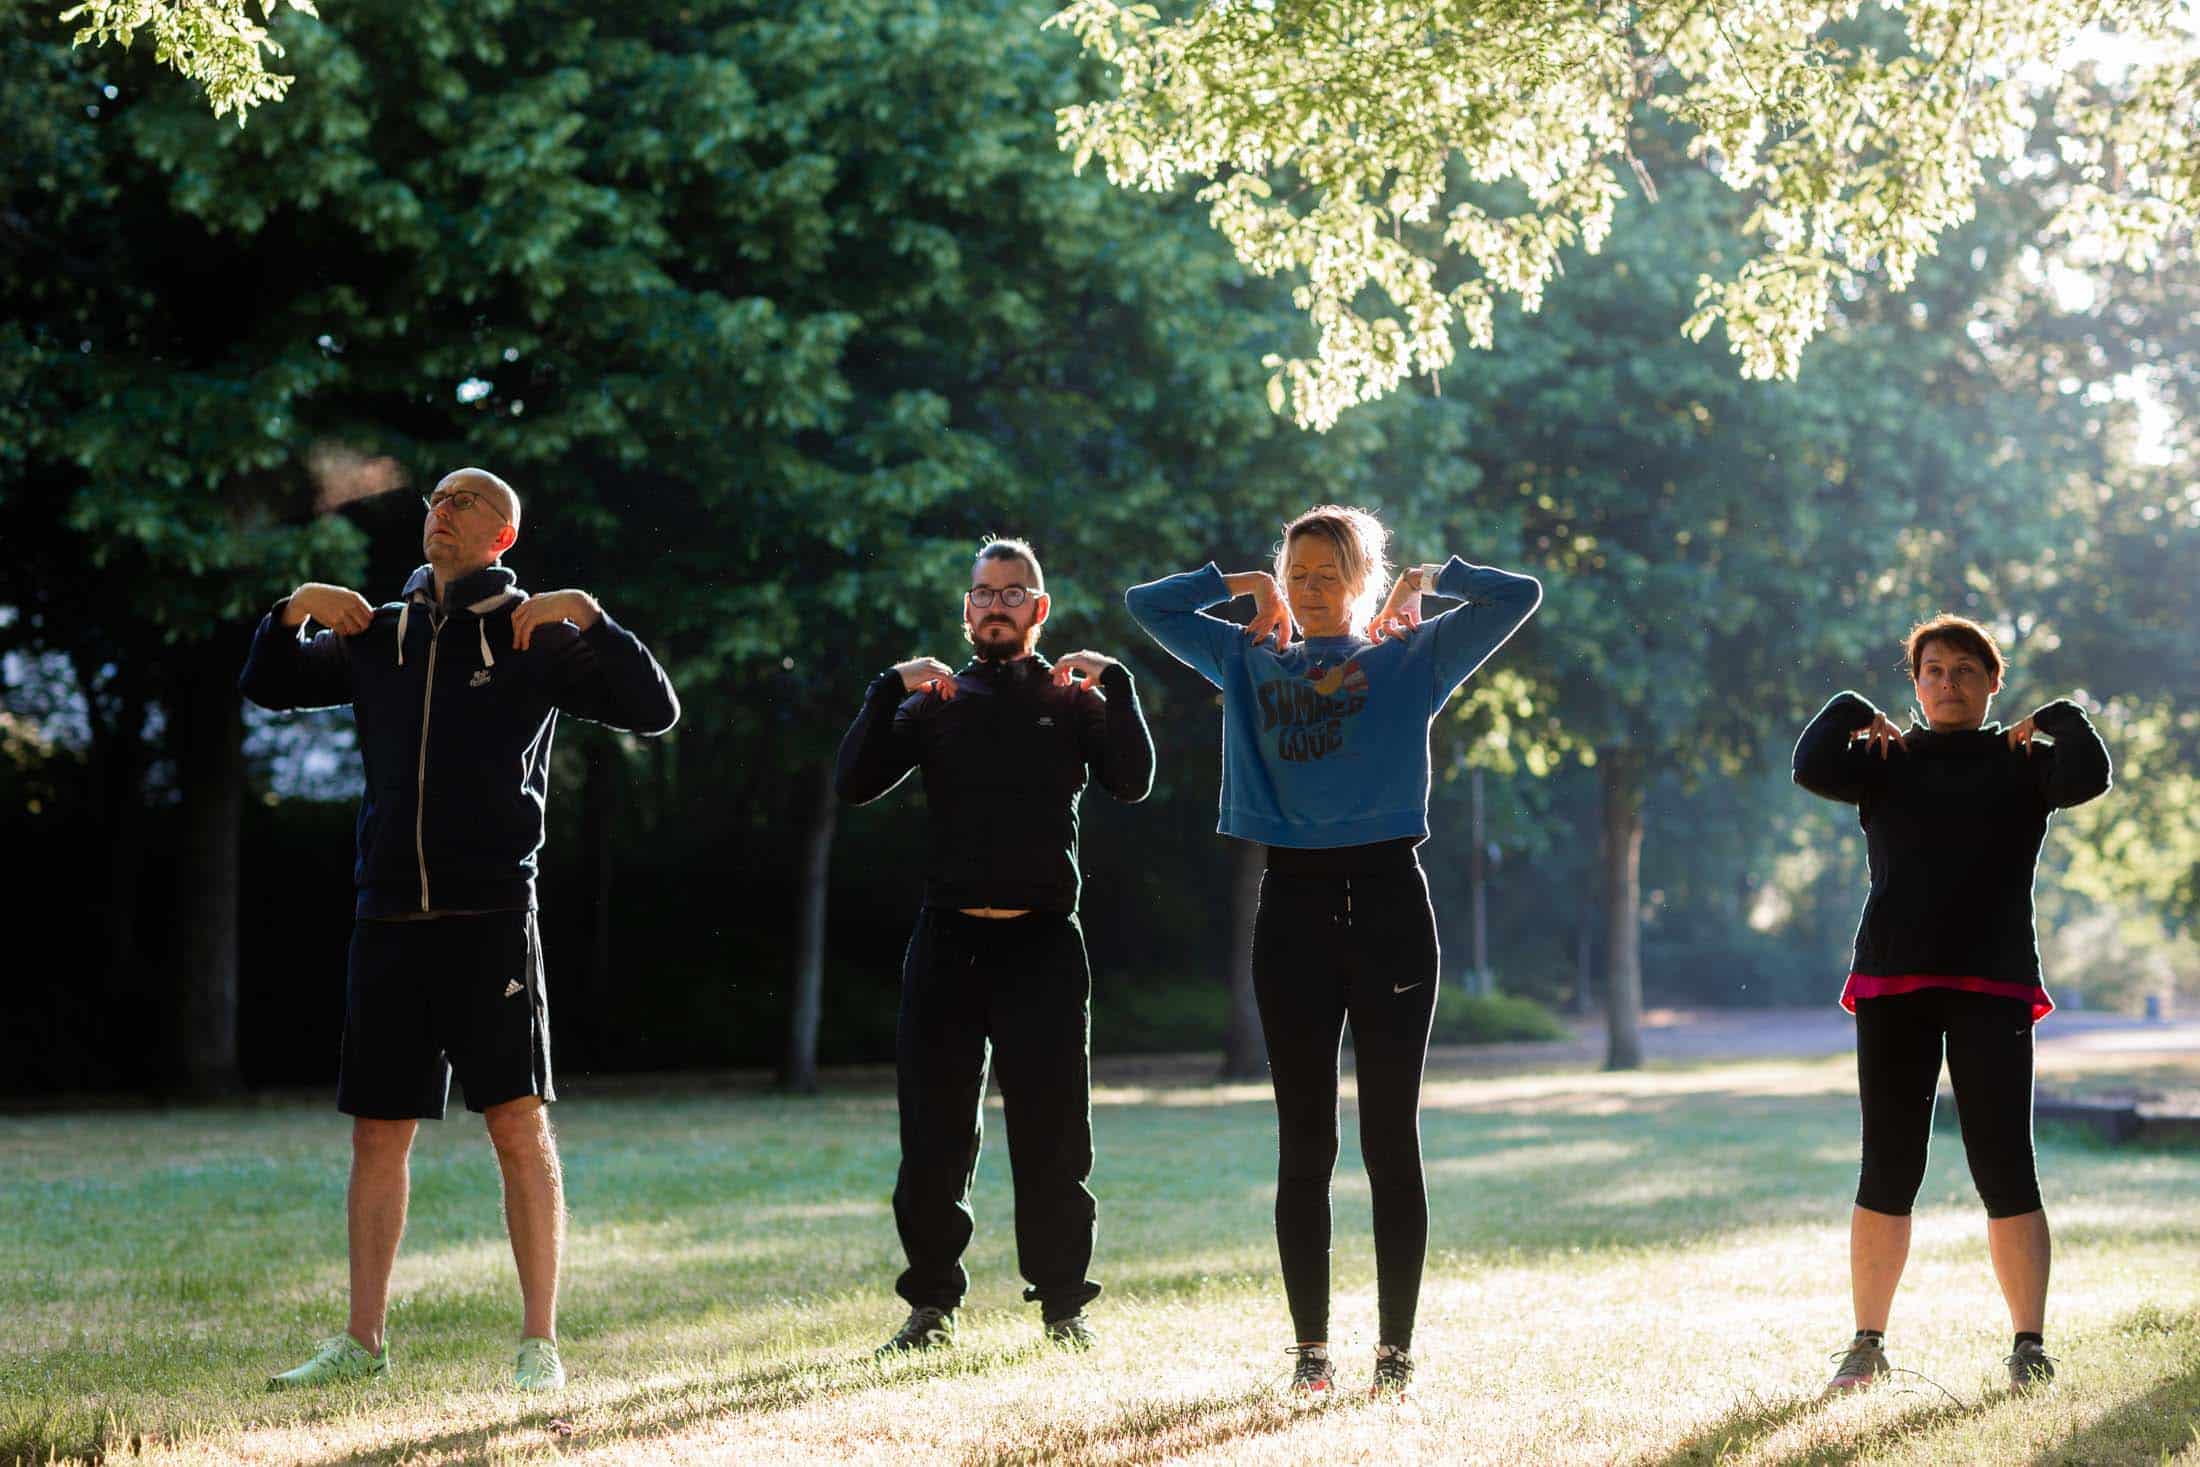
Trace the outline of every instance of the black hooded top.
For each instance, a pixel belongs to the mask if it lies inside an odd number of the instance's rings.
[[[895,788],[914,769],[921,770],[931,837],[923,901],[930,908],[989,908],[1075,913],[1080,893],[1079,806],[1088,777],[1125,802],[1142,800],[1151,788],[1155,756],[1131,676],[1119,663],[1106,668],[1094,687],[1056,686],[1051,663],[1035,654],[1006,662],[974,660],[955,675],[955,696],[908,692],[892,669],[872,681],[862,709],[840,744],[835,779],[841,800],[865,804]]]
[[[1844,691],[1830,700],[1805,729],[1793,753],[1795,783],[1819,796],[1855,805],[1868,847],[1870,887],[1855,940],[1854,960],[1842,1003],[1853,1011],[1855,999],[1934,987],[1962,988],[2032,1000],[2035,1021],[2054,1007],[2043,989],[2034,928],[2033,888],[2037,859],[2052,811],[2093,800],[2111,786],[2109,753],[2082,709],[2066,699],[2048,703],[2033,715],[2037,728],[2054,741],[2013,748],[2002,725],[1945,733],[1914,723],[1884,756],[1852,735],[1870,725],[1879,711],[1860,695]]]

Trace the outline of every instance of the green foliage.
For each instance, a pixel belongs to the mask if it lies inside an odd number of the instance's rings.
[[[413,506],[377,492],[479,461],[515,479],[533,511],[514,563],[532,584],[590,584],[668,659],[690,711],[676,738],[645,753],[599,742],[627,797],[613,851],[645,839],[757,896],[755,907],[618,896],[618,921],[664,989],[635,1007],[681,1056],[723,1055],[721,1023],[753,1057],[783,998],[793,869],[821,770],[871,674],[900,656],[958,657],[957,595],[979,534],[1021,532],[1038,542],[1056,604],[1045,648],[1097,647],[1134,663],[1161,751],[1157,797],[1132,811],[1087,802],[1096,891],[1115,883],[1121,966],[1205,989],[1101,985],[1101,1044],[1176,1047],[1219,1031],[1227,849],[1211,837],[1217,757],[1213,691],[1150,647],[1120,613],[1123,585],[1215,557],[1233,570],[1264,563],[1286,515],[1325,498],[1377,509],[1409,563],[1453,552],[1542,574],[1547,606],[1439,721],[1430,869],[1449,952],[1461,951],[1466,769],[1491,770],[1496,966],[1525,993],[1569,999],[1595,846],[1596,760],[1640,750],[1653,774],[1643,881],[1653,995],[1711,967],[1823,999],[1862,893],[1854,827],[1788,787],[1785,743],[1818,700],[1845,683],[1900,709],[1893,645],[1911,616],[1947,607],[1993,620],[2017,659],[2005,717],[2075,688],[2103,706],[2124,787],[2056,826],[2053,849],[2079,899],[2157,924],[2193,913],[2193,578],[2200,503],[2188,490],[2200,372],[2192,271],[2093,272],[2095,303],[2073,310],[2046,289],[2041,242],[2091,176],[2043,122],[2017,190],[1982,190],[1895,300],[1834,271],[1826,335],[1800,381],[1745,381],[1682,334],[1703,268],[1731,272],[1765,246],[1751,197],[1692,161],[1694,123],[1645,111],[1624,134],[1662,198],[1609,200],[1610,238],[1592,259],[1512,221],[1564,205],[1446,158],[1441,181],[1491,262],[1435,253],[1431,287],[1449,294],[1496,270],[1487,316],[1503,347],[1456,361],[1436,393],[1394,392],[1315,436],[1265,407],[1263,358],[1305,351],[1307,305],[1234,254],[1193,198],[1142,199],[1063,166],[1052,118],[1102,89],[1104,62],[1042,31],[1037,3],[489,5],[468,10],[349,0],[322,23],[281,27],[303,85],[240,132],[170,85],[146,50],[75,49],[22,9],[0,21],[1,109],[17,167],[0,270],[0,586],[0,647],[66,653],[94,696],[94,743],[151,719],[176,656],[307,576],[385,593],[412,563]],[[842,820],[827,1057],[875,1053],[920,845],[921,804],[909,792]],[[29,736],[19,719],[2,736],[11,797],[94,811],[76,785],[154,788],[136,766]],[[2171,405],[2160,461],[2139,462],[2127,372]],[[1518,304],[1544,260],[1568,263],[1531,332]],[[896,925],[865,952],[857,923]]]
[[[1532,1041],[1566,1041],[1575,1035],[1550,1009],[1530,998],[1509,994],[1472,995],[1456,984],[1447,982],[1440,988],[1431,1037],[1431,1043],[1464,1045]]]
[[[2181,8],[2154,0],[2036,0],[1984,7],[1952,0],[1861,8],[1791,0],[1739,3],[1391,5],[1315,0],[1199,5],[1167,19],[1152,4],[1075,0],[1052,18],[1118,74],[1116,94],[1062,109],[1061,138],[1081,169],[1096,156],[1120,186],[1160,192],[1197,177],[1214,222],[1251,269],[1301,278],[1297,298],[1320,337],[1314,356],[1272,356],[1272,396],[1309,427],[1328,428],[1345,409],[1452,363],[1457,336],[1487,349],[1500,299],[1534,312],[1571,247],[1595,253],[1611,234],[1628,175],[1646,192],[1701,167],[1748,200],[1747,244],[1722,256],[1700,255],[1695,310],[1679,328],[1696,338],[1720,321],[1749,378],[1795,377],[1802,350],[1867,276],[1901,290],[1951,231],[1970,219],[1992,169],[2021,160],[2042,115],[2079,172],[2048,233],[2137,269],[2200,217],[2200,161],[2189,146],[2200,101],[2200,47]],[[1687,131],[1688,166],[1645,166],[1637,110],[1644,101]],[[1464,182],[1518,185],[1501,208]]]
[[[59,14],[61,23],[84,22],[74,35],[74,46],[112,44],[127,50],[140,32],[151,33],[155,60],[202,87],[215,118],[234,112],[241,128],[253,106],[283,99],[295,78],[266,71],[266,58],[281,58],[285,53],[261,22],[272,18],[283,5],[310,16],[319,14],[311,0],[260,0],[260,18],[253,18],[250,0],[85,0]]]

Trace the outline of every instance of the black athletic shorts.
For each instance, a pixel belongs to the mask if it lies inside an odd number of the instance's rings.
[[[553,1101],[548,1022],[538,930],[532,909],[405,920],[356,920],[351,946],[338,1095],[338,1110],[356,1117],[379,1119],[440,1119],[444,1113],[454,1067],[469,1109],[476,1112],[529,1094]]]

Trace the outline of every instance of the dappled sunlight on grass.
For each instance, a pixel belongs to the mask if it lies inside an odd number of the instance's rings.
[[[559,1107],[574,1216],[562,1337],[574,1385],[554,1402],[525,1400],[504,1387],[519,1313],[490,1157],[472,1118],[422,1130],[411,1229],[397,1269],[392,1379],[312,1396],[265,1396],[260,1385],[342,1321],[345,1127],[323,1108],[261,1107],[188,1116],[15,1118],[0,1130],[0,1438],[78,1453],[137,1439],[143,1463],[771,1462],[1158,1463],[1547,1463],[2151,1462],[2200,1455],[2200,1257],[2189,1241],[2200,1202],[2200,1154],[2048,1139],[2041,1167],[2059,1243],[2049,1340],[2066,1374],[2046,1399],[2014,1401],[1994,1388],[2009,1336],[1959,1141],[1937,1136],[1888,1348],[1906,1375],[1863,1399],[1821,1405],[1815,1394],[1848,1330],[1846,1219],[1855,1177],[1855,1110],[1846,1060],[1440,1079],[1423,1122],[1431,1191],[1431,1253],[1420,1318],[1419,1404],[1403,1412],[1364,1401],[1376,1318],[1368,1207],[1349,1086],[1336,1190],[1334,1337],[1341,1391],[1329,1408],[1298,1412],[1279,1398],[1290,1337],[1271,1237],[1275,1125],[1266,1086],[1119,1086],[1098,1106],[1102,1345],[1088,1358],[1043,1347],[1035,1309],[1021,1302],[998,1112],[990,1113],[959,1349],[879,1366],[868,1354],[905,1312],[889,1288],[901,1262],[887,1202],[896,1158],[891,1100],[658,1094]]]

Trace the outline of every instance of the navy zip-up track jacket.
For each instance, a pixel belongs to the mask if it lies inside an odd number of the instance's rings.
[[[239,685],[246,699],[275,711],[351,706],[367,784],[357,818],[356,916],[383,918],[430,911],[488,911],[532,908],[553,735],[559,712],[626,731],[654,736],[674,726],[680,705],[664,673],[640,641],[606,614],[584,633],[565,622],[537,627],[525,653],[513,647],[512,611],[525,599],[509,569],[493,565],[453,583],[438,606],[428,566],[411,576],[402,599],[377,608],[370,628],[352,637],[282,626],[287,597],[258,626]]]

